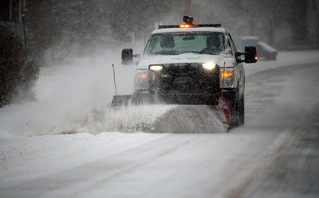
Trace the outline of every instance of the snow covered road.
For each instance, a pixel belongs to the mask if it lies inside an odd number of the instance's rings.
[[[147,124],[156,123],[156,119],[178,107],[161,107],[156,112],[158,117],[147,116],[139,117],[140,121],[148,120],[146,126],[129,125],[140,112],[131,108],[129,112],[119,109],[110,117],[108,107],[103,106],[103,110],[95,110],[92,117],[88,115],[85,123],[81,117],[81,125],[76,129],[66,127],[64,135],[56,135],[52,129],[41,125],[32,132],[29,126],[39,126],[30,124],[24,127],[30,132],[13,131],[23,129],[22,125],[7,122],[15,118],[23,121],[27,118],[11,111],[18,109],[15,105],[1,109],[0,168],[0,197],[202,197],[318,197],[319,193],[319,132],[319,77],[319,59],[314,56],[319,52],[295,52],[293,53],[281,53],[277,62],[265,62],[246,66],[247,75],[245,96],[246,102],[246,125],[227,133],[216,122],[210,133],[182,133],[191,131],[200,132],[207,132],[207,127],[198,127],[201,118],[186,126],[192,130],[176,127],[181,120],[175,119],[167,125],[158,127],[160,133],[130,133],[108,132],[112,127],[102,133],[93,130],[103,129],[112,122],[104,122],[115,116],[125,118],[113,131],[121,126],[127,129],[143,131],[143,127],[148,130],[155,126]],[[152,110],[145,108],[141,111],[148,116]],[[189,119],[200,116],[196,112],[190,116],[185,114]],[[176,117],[182,111],[173,111]],[[98,97],[95,104],[101,104]],[[170,121],[169,117],[165,117],[164,121]],[[186,119],[185,125],[192,121]],[[40,127],[47,130],[38,131]],[[21,108],[31,108],[20,105]]]

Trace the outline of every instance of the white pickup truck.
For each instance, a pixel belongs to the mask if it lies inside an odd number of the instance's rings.
[[[130,97],[133,104],[157,103],[174,104],[201,105],[218,105],[221,96],[227,100],[232,114],[232,121],[233,125],[240,125],[244,123],[244,100],[245,78],[245,71],[242,62],[249,63],[253,63],[257,62],[256,47],[246,47],[244,52],[237,52],[234,42],[228,31],[219,24],[193,24],[193,17],[184,16],[183,21],[186,23],[179,25],[166,25],[160,26],[158,30],[153,31],[137,64],[134,95]],[[132,49],[122,49],[122,64],[132,64],[134,56]],[[112,101],[115,103],[121,99],[119,95]]]

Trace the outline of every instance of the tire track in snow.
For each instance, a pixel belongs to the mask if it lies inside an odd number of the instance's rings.
[[[287,132],[282,132],[275,136],[275,142],[279,139],[280,143],[277,145],[273,145],[276,147],[272,149],[273,144],[266,146],[260,150],[254,155],[249,159],[248,163],[249,163],[256,158],[261,158],[260,156],[264,157],[263,161],[258,164],[255,169],[253,169],[249,175],[242,181],[240,185],[230,191],[226,197],[227,198],[234,198],[241,197],[243,194],[249,187],[258,176],[260,174],[271,164],[282,151],[282,150],[293,142],[295,134],[296,134],[297,128],[293,128],[292,130],[288,132],[289,134],[286,134]],[[269,149],[273,150],[268,154],[267,150],[269,150]]]
[[[141,147],[140,146],[94,162],[84,164],[49,175],[34,180],[22,182],[15,185],[5,187],[0,189],[1,195],[8,198],[13,197],[61,197],[61,192],[64,197],[80,197],[86,193],[90,192],[104,184],[108,183],[134,171],[135,170],[175,152],[190,143],[193,139],[192,137],[185,137],[181,139],[180,136],[173,138],[166,138],[165,137],[147,143]],[[123,164],[122,161],[131,157],[135,159],[129,164]],[[74,189],[71,186],[75,184],[81,186]],[[69,191],[68,196],[62,191],[67,189]],[[149,148],[159,147],[162,149],[153,150]],[[178,142],[178,144],[171,144],[171,142]],[[163,145],[163,141],[167,142],[167,144]]]
[[[240,162],[234,166],[234,164],[229,164],[228,167],[225,167],[225,171],[224,176],[219,182],[205,197],[213,197],[216,195],[228,195],[225,197],[229,198],[240,197],[240,194],[244,192],[249,185],[251,184],[258,174],[260,172],[266,168],[275,158],[288,143],[291,139],[291,135],[286,131],[280,131],[274,134],[272,138],[267,141],[268,143],[264,146],[255,151],[246,158],[241,160]],[[229,192],[228,187],[232,182],[236,182],[240,183],[239,185],[230,191]],[[241,176],[245,171],[244,171],[247,166],[252,166],[254,167],[249,169],[251,170],[247,175]],[[292,129],[293,133],[295,133],[296,129]]]
[[[130,173],[134,171],[134,170],[146,165],[156,160],[164,157],[170,154],[175,152],[179,149],[185,146],[190,143],[191,139],[190,137],[188,140],[183,141],[180,143],[176,145],[166,149],[139,162],[135,164],[118,171],[108,176],[98,180],[89,186],[81,190],[76,192],[69,197],[73,198],[85,195],[85,193],[91,192],[92,191],[102,185],[120,177]]]

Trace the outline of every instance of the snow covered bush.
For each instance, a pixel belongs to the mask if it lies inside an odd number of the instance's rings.
[[[38,77],[39,69],[38,65],[36,61],[27,56],[24,47],[22,38],[19,36],[17,28],[7,23],[0,23],[0,107],[13,101],[13,99],[22,98],[31,96],[31,89]]]

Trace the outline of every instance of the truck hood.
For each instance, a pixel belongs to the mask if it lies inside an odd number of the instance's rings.
[[[148,69],[149,65],[158,64],[164,64],[185,63],[198,63],[213,62],[220,66],[224,66],[224,62],[226,67],[230,67],[234,66],[234,60],[232,56],[222,55],[224,54],[218,55],[194,54],[190,53],[189,54],[173,55],[161,55],[145,56],[141,57],[141,58],[138,64],[137,69]]]

